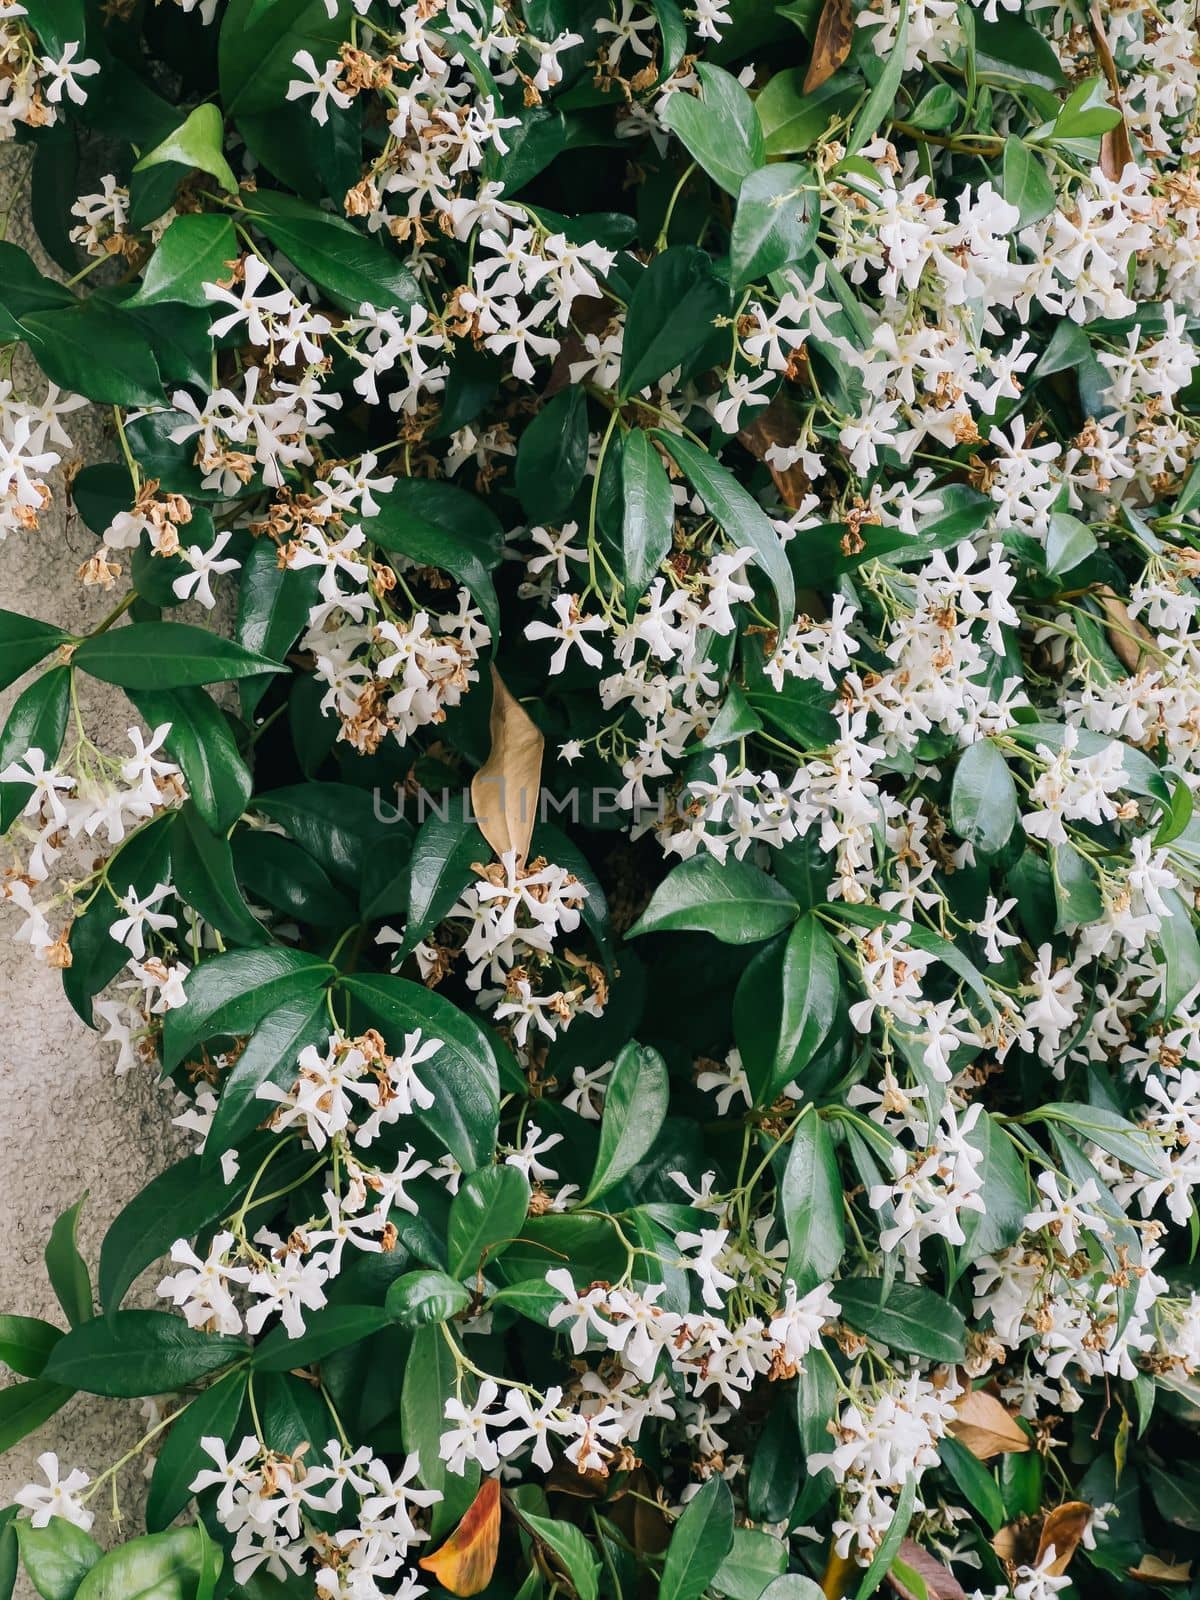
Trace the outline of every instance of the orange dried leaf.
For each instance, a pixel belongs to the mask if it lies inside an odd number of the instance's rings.
[[[471,802],[480,830],[498,857],[515,850],[518,866],[527,858],[538,809],[544,740],[542,734],[504,684],[493,665],[491,669],[493,697],[490,721],[491,747],[487,759],[471,782]]]
[[[1126,166],[1135,160],[1127,124],[1122,113],[1122,120],[1113,128],[1103,133],[1100,148],[1100,165],[1105,176],[1112,180],[1118,179]],[[1090,11],[1090,27],[1098,58],[1110,91],[1114,105],[1123,111],[1118,70],[1107,40],[1102,11],[1096,0],[1092,0]]]
[[[1092,1513],[1092,1506],[1084,1502],[1066,1502],[1047,1514],[1042,1526],[1034,1565],[1042,1568],[1052,1547],[1055,1558],[1043,1569],[1053,1576],[1061,1576],[1066,1570],[1088,1526]]]
[[[418,1560],[419,1567],[433,1575],[444,1589],[459,1597],[474,1596],[486,1588],[493,1575],[498,1555],[500,1523],[500,1488],[498,1479],[490,1478],[484,1480],[477,1496],[453,1533],[437,1551]]]
[[[849,54],[854,35],[853,9],[851,0],[825,0],[814,39],[812,58],[803,83],[803,93],[810,94],[822,85],[843,65]]]
[[[1026,1452],[1032,1447],[1030,1438],[1000,1401],[982,1389],[965,1393],[955,1406],[956,1417],[950,1428],[954,1437],[979,1460],[987,1460],[1001,1454]]]

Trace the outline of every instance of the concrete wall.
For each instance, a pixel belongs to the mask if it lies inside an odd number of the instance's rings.
[[[121,1207],[178,1152],[171,1091],[159,1088],[147,1070],[113,1077],[112,1055],[75,1016],[62,994],[60,978],[10,941],[12,912],[0,912],[0,1310],[62,1320],[45,1275],[42,1253],[55,1217],[88,1190],[80,1231],[81,1247],[94,1273],[102,1233]],[[67,516],[61,468],[50,484],[56,495],[37,532],[12,536],[0,546],[0,608],[31,614],[74,629],[87,626],[111,607],[111,598],[77,583],[75,571],[96,542],[78,519]],[[137,1403],[80,1396],[8,1454],[0,1457],[0,1506],[36,1474],[35,1459],[46,1448],[95,1475],[128,1450],[144,1430]],[[116,690],[83,698],[91,736],[103,749],[120,750],[133,713]],[[81,411],[65,419],[77,465],[114,457],[104,415]],[[127,1535],[139,1532],[144,1484],[141,1468],[134,1462],[119,1478],[119,1501]],[[0,210],[22,183],[27,152],[0,144]],[[61,277],[36,248],[18,200],[6,236],[31,251],[45,272]],[[112,1497],[104,1490],[97,1498],[95,1535],[106,1545],[119,1537],[111,1515]],[[39,378],[18,363],[17,378],[41,393]],[[0,695],[0,716],[6,715],[16,690]],[[9,1377],[0,1367],[0,1386]]]

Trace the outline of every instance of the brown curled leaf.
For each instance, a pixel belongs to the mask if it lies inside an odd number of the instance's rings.
[[[1129,1576],[1137,1581],[1155,1584],[1186,1583],[1190,1581],[1192,1568],[1190,1561],[1177,1563],[1165,1561],[1153,1554],[1145,1553],[1139,1560],[1137,1565],[1129,1569]]]
[[[467,1597],[479,1594],[491,1581],[498,1557],[500,1522],[500,1488],[498,1479],[486,1478],[475,1499],[452,1534],[437,1551],[418,1560],[419,1567],[433,1575],[445,1590],[456,1596]]]
[[[1066,1570],[1087,1529],[1093,1509],[1090,1504],[1083,1502],[1066,1502],[1048,1513],[1043,1521],[1034,1565],[1054,1576],[1061,1576]],[[1053,1559],[1043,1567],[1053,1549]]]
[[[1100,166],[1105,176],[1112,180],[1118,179],[1126,166],[1135,160],[1121,99],[1119,74],[1107,39],[1102,12],[1097,0],[1092,0],[1089,14],[1090,28],[1097,55],[1114,104],[1122,113],[1122,119],[1115,127],[1102,133],[1100,150]]]
[[[955,1419],[950,1426],[953,1436],[981,1462],[1002,1454],[1027,1452],[1031,1447],[1031,1439],[1008,1410],[997,1398],[983,1390],[973,1390],[963,1395],[955,1407]]]
[[[487,759],[471,783],[471,803],[479,828],[498,857],[515,850],[518,867],[526,861],[537,817],[544,741],[541,732],[507,688],[493,665],[491,671],[493,698],[490,719],[491,747]]]
[[[1138,670],[1147,647],[1154,649],[1154,637],[1145,626],[1131,617],[1126,605],[1111,587],[1099,584],[1093,591],[1103,611],[1107,625],[1106,637],[1114,653],[1129,672],[1134,673]]]
[[[786,400],[781,395],[775,397],[765,410],[760,411],[737,433],[738,442],[758,460],[766,464],[783,504],[792,509],[798,509],[811,487],[810,480],[800,464],[782,470],[767,459],[767,452],[775,445],[790,447],[799,439],[799,425]]]
[[[906,1538],[900,1543],[896,1559],[923,1581],[927,1600],[967,1600],[966,1593],[950,1571],[914,1541]],[[892,1571],[889,1575],[889,1583],[902,1600],[917,1600],[917,1596]]]
[[[803,83],[803,93],[811,94],[828,80],[844,63],[849,54],[854,34],[853,8],[850,0],[825,0],[814,39],[812,58]]]

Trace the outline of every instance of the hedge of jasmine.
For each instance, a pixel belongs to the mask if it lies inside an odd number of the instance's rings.
[[[0,1516],[0,1596],[23,1570],[45,1600],[352,1600],[442,1592],[524,1600],[773,1600],[1190,1594],[1200,1520],[1196,1176],[1200,1173],[1200,822],[1200,590],[1200,61],[1192,2],[736,0],[9,0],[1,12],[0,128],[17,143],[44,262],[0,243],[0,527],[32,541],[58,466],[91,546],[76,578],[112,601],[86,632],[0,613],[0,673],[20,689],[0,735],[0,810],[10,924],[128,1071],[163,1074],[191,1150],[111,1220],[92,1278],[67,1211],[46,1247],[64,1325],[0,1316],[0,1449],[41,1427],[78,1391],[146,1402],[147,1533],[107,1518],[123,1463],[57,1461]],[[129,749],[98,748],[76,691],[80,674],[128,700]],[[106,460],[73,455],[72,414],[90,401],[111,420]]]

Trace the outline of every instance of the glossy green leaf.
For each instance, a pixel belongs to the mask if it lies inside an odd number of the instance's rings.
[[[734,1032],[756,1105],[769,1107],[788,1083],[800,1076],[827,1037],[836,1013],[840,977],[836,944],[817,917],[810,912],[795,921],[786,940],[758,951],[743,971],[733,1001]]]
[[[1017,823],[1019,812],[1015,782],[1004,758],[993,742],[982,739],[966,749],[959,759],[954,773],[950,803],[951,822],[956,832],[985,856],[997,854],[1007,843]]]
[[[342,308],[355,314],[363,303],[383,308],[407,307],[422,301],[419,286],[399,258],[386,248],[380,237],[363,234],[349,221],[281,191],[260,189],[246,200],[254,225],[308,278]]]
[[[21,328],[36,362],[50,380],[69,392],[83,394],[92,402],[125,406],[144,406],[166,401],[157,363],[134,316],[94,297],[85,302],[60,309],[30,312],[22,317]]]
[[[417,831],[405,877],[403,903],[406,908],[403,949],[409,950],[422,940],[450,911],[468,885],[474,881],[473,863],[486,861],[489,849],[474,822],[463,818],[463,807],[451,802],[445,819],[432,811]],[[367,916],[381,914],[368,905]]]
[[[224,835],[246,808],[253,782],[227,717],[201,687],[183,687],[169,690],[133,690],[129,696],[151,729],[167,722],[170,726],[164,742],[167,753],[182,769],[192,805],[212,831]]]
[[[39,1318],[10,1314],[0,1314],[0,1362],[18,1375],[32,1378],[40,1375],[51,1350],[62,1336],[62,1330]]]
[[[394,1051],[402,1050],[406,1036],[419,1030],[422,1040],[439,1040],[440,1050],[416,1068],[417,1078],[435,1098],[432,1107],[416,1109],[416,1115],[440,1140],[467,1173],[491,1160],[496,1138],[499,1098],[499,1071],[489,1039],[474,1018],[437,993],[402,978],[387,976],[354,976],[341,979],[338,987],[360,1006]]]
[[[727,469],[706,450],[688,440],[657,430],[652,434],[666,449],[689,480],[710,514],[714,517],[733,544],[753,549],[756,565],[762,569],[775,592],[781,625],[789,624],[795,612],[795,586],[791,567],[778,535],[761,506]]]
[[[0,611],[0,688],[6,688],[34,665],[59,646],[69,641],[70,635],[53,625],[9,611]]]
[[[607,1084],[596,1160],[584,1204],[589,1204],[622,1181],[652,1148],[666,1115],[669,1101],[669,1081],[665,1062],[658,1051],[631,1041],[621,1050]]]
[[[240,1339],[190,1328],[181,1317],[154,1310],[125,1310],[81,1324],[59,1341],[45,1366],[45,1380],[88,1393],[126,1398],[132,1398],[169,1393],[227,1366],[246,1353],[247,1347]]]
[[[238,246],[232,221],[228,216],[208,213],[178,215],[165,230],[143,272],[141,286],[128,303],[134,305],[180,304],[200,308],[210,304],[204,290],[205,283],[227,282],[230,275],[229,263],[237,259]]]
[[[39,1427],[65,1405],[75,1394],[75,1386],[61,1384],[41,1377],[12,1384],[0,1390],[0,1452],[6,1451]]]
[[[778,1205],[787,1234],[789,1253],[786,1273],[801,1294],[836,1275],[845,1248],[843,1202],[843,1187],[828,1126],[816,1112],[810,1109],[801,1119],[793,1135],[780,1185]]]
[[[566,514],[583,480],[588,454],[588,423],[586,393],[581,385],[571,385],[549,399],[522,433],[515,465],[515,487],[524,510],[532,522],[556,523]]]
[[[731,74],[711,64],[700,61],[696,69],[702,92],[699,98],[683,92],[674,94],[666,101],[660,119],[677,135],[695,161],[729,194],[736,195],[743,179],[765,163],[766,155],[763,131],[749,94]]]
[[[385,1311],[390,1318],[406,1327],[417,1328],[445,1322],[464,1310],[471,1303],[471,1292],[454,1278],[433,1268],[408,1272],[397,1279],[388,1288]]]
[[[283,1000],[260,1019],[223,1082],[214,1117],[207,1134],[201,1160],[206,1169],[212,1167],[225,1151],[232,1148],[261,1121],[267,1108],[256,1092],[264,1083],[287,1089],[296,1081],[298,1056],[308,1045],[325,1045],[330,1034],[324,989],[308,983],[291,997]]]
[[[103,1555],[100,1546],[87,1532],[61,1517],[52,1516],[45,1527],[36,1528],[22,1518],[15,1525],[22,1563],[32,1584],[44,1600],[73,1600],[83,1579]]]
[[[955,1364],[965,1359],[965,1325],[962,1315],[940,1295],[918,1285],[872,1277],[842,1278],[835,1293],[842,1308],[842,1319],[853,1328],[898,1353],[916,1355],[935,1362]]]
[[[712,1581],[713,1590],[731,1600],[759,1600],[768,1584],[783,1573],[787,1565],[788,1551],[782,1540],[760,1530],[735,1527],[730,1549]]]
[[[574,1523],[521,1512],[521,1525],[535,1537],[545,1553],[549,1552],[553,1565],[561,1570],[578,1600],[598,1600],[600,1564],[583,1532]]]
[[[227,1212],[245,1180],[226,1184],[219,1172],[203,1173],[199,1155],[189,1155],[150,1180],[112,1221],[102,1244],[98,1277],[99,1301],[106,1312],[114,1312],[139,1274],[169,1251],[176,1240],[192,1238]]]
[[[72,1326],[87,1322],[93,1315],[93,1301],[90,1275],[79,1250],[77,1239],[79,1217],[88,1196],[86,1191],[77,1202],[60,1214],[53,1226],[45,1251],[45,1261],[48,1277],[59,1303]]]
[[[171,858],[173,882],[179,897],[232,943],[253,945],[267,942],[268,936],[247,905],[236,878],[231,847],[225,838],[215,833],[198,814],[193,803],[188,800],[180,810],[171,828]]]
[[[188,169],[196,169],[215,177],[227,194],[238,194],[238,182],[223,153],[224,126],[220,108],[207,101],[194,108],[177,128],[136,163],[133,170],[139,172],[164,164],[176,164]]]
[[[708,932],[724,943],[739,944],[764,940],[792,924],[800,910],[781,883],[747,861],[730,858],[721,864],[705,852],[674,867],[656,890],[638,922],[629,931],[629,938],[653,932],[690,930]]]
[[[74,653],[73,664],[102,681],[128,689],[146,691],[173,690],[278,672],[278,665],[243,649],[234,642],[199,627],[179,622],[143,621],[119,627],[85,640]]]
[[[406,1366],[401,1399],[400,1415],[404,1449],[417,1452],[420,1462],[420,1482],[425,1488],[440,1490],[445,1498],[432,1509],[431,1538],[438,1540],[457,1524],[477,1493],[480,1475],[477,1463],[468,1463],[468,1470],[462,1475],[449,1473],[438,1454],[441,1433],[445,1430],[444,1405],[447,1398],[458,1393],[458,1370],[441,1323],[434,1323],[416,1330]]]
[[[201,1442],[206,1437],[215,1437],[230,1444],[242,1409],[247,1387],[247,1372],[243,1369],[232,1372],[201,1392],[172,1423],[159,1450],[150,1482],[146,1508],[146,1526],[151,1533],[162,1531],[186,1508],[192,1498],[191,1483],[197,1475],[198,1463],[204,1459]]]
[[[750,172],[740,184],[730,243],[730,256],[734,287],[746,286],[800,260],[815,242],[819,220],[819,195],[812,170],[793,163],[775,163]]]
[[[194,1600],[204,1562],[212,1558],[204,1535],[196,1525],[134,1539],[107,1553],[90,1571],[76,1593],[76,1600]]]
[[[55,666],[34,679],[15,701],[0,736],[0,772],[21,761],[30,749],[39,749],[48,764],[53,764],[59,752],[65,731],[69,709],[71,674],[68,666]],[[33,792],[32,785],[15,781],[0,784],[0,832],[6,831],[23,809]]]
[[[629,304],[621,359],[620,394],[626,398],[645,390],[692,355],[717,320],[729,312],[729,289],[716,275],[707,253],[689,246],[676,246],[658,253],[637,279]],[[684,96],[672,96],[676,102]]]
[[[529,1184],[523,1172],[512,1166],[480,1167],[465,1178],[451,1203],[448,1239],[449,1269],[454,1278],[462,1279],[486,1271],[490,1264],[521,1231],[528,1212],[530,1196]]]
[[[280,948],[237,951],[210,959],[192,971],[185,983],[186,1003],[169,1011],[164,1023],[162,1052],[165,1071],[172,1071],[196,1045],[214,1036],[250,1033],[262,1019],[285,1003],[322,990],[333,973],[331,966],[306,953]]]
[[[729,1487],[719,1473],[714,1473],[689,1501],[672,1532],[663,1566],[659,1592],[660,1600],[698,1600],[710,1586],[732,1546],[734,1533],[734,1509]]]
[[[304,1332],[294,1339],[282,1325],[277,1325],[255,1347],[251,1360],[253,1371],[281,1373],[315,1364],[335,1352],[368,1338],[388,1325],[390,1315],[380,1307],[343,1304],[332,1304],[306,1315]]]
[[[675,504],[673,490],[661,457],[647,434],[639,429],[632,429],[625,435],[621,450],[622,536],[623,595],[626,615],[630,617],[671,549],[675,519]]]

